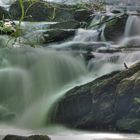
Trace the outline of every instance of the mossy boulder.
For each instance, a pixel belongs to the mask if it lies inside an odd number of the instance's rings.
[[[117,122],[117,127],[119,131],[123,130],[121,131],[131,132],[135,132],[140,133],[140,119],[138,118],[129,118],[131,119],[126,118],[128,119],[124,118],[120,120]]]
[[[66,5],[62,3],[61,4],[59,3],[48,2],[41,0],[37,0],[36,2],[32,2],[24,0],[23,2],[25,14],[25,18],[22,20],[27,21],[42,21],[57,22],[61,22],[71,20],[75,20],[81,22],[85,22],[89,20],[91,13],[91,11],[87,9],[80,9],[75,5]],[[10,7],[9,12],[13,20],[19,20],[21,16],[21,8],[18,0],[16,0]]]
[[[43,33],[44,35],[43,34],[44,38],[44,43],[48,43],[59,42],[64,41],[70,38],[71,36],[72,38],[75,34],[75,30],[71,29],[70,30],[58,29],[51,29],[53,30],[49,30]]]
[[[39,1],[32,3],[29,2],[29,1],[25,1],[23,2],[24,6],[24,9],[26,14],[24,20],[27,21],[57,21],[57,22],[70,20],[74,20],[74,14],[73,16],[74,11],[71,6],[69,6],[52,3],[47,2],[43,1]],[[10,9],[9,11],[12,18],[12,19],[17,20],[19,20],[21,16],[21,9],[19,3],[19,1],[15,1],[10,7]]]
[[[120,40],[124,35],[125,27],[128,16],[129,15],[123,14],[125,15],[115,16],[117,17],[112,17],[112,20],[111,20],[107,22],[106,23],[104,31],[104,36],[107,41],[115,41],[115,42]]]
[[[137,124],[139,122],[140,112],[140,83],[139,85],[140,79],[140,63],[138,63],[126,70],[113,72],[109,74],[103,76],[85,85],[76,87],[66,93],[52,108],[50,114],[50,123],[57,123],[66,125],[70,127],[91,130],[113,131],[132,132],[139,133],[140,130]],[[127,124],[127,120],[131,120],[129,124]]]

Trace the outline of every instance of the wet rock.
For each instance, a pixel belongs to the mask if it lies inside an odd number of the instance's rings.
[[[138,118],[133,118],[127,119],[129,118],[125,118],[120,120],[117,122],[117,128],[119,131],[135,133],[139,133],[140,131],[140,119]]]
[[[93,14],[91,10],[81,9],[77,10],[76,10],[74,14],[74,19],[81,22],[89,22],[91,19],[91,15]]]
[[[26,137],[24,136],[12,135],[8,135],[4,137],[3,140],[51,140],[48,136],[40,135],[34,135]]]
[[[31,3],[30,1],[26,1],[24,0],[24,9],[26,12],[26,14],[24,20],[27,21],[50,21],[61,22],[71,20],[75,20],[81,22],[86,22],[90,20],[90,16],[92,12],[92,11],[84,9],[77,8],[77,6],[75,5],[66,5],[62,3],[61,4],[57,3],[49,2],[42,1],[42,0]],[[9,12],[13,20],[19,20],[21,16],[21,9],[19,3],[19,1],[17,0],[10,6],[10,8]]]
[[[64,124],[70,127],[91,130],[117,131],[134,132],[139,132],[140,130],[139,126],[140,108],[140,92],[139,94],[140,88],[140,62],[128,69],[121,71],[117,71],[103,76],[85,85],[76,87],[66,93],[52,108],[50,115],[50,123],[57,123]]]
[[[2,7],[0,5],[0,20],[2,20],[8,18],[9,18],[9,14],[8,11],[7,11]]]
[[[44,43],[48,43],[59,42],[67,40],[65,39],[69,39],[69,38],[74,36],[75,34],[75,30],[71,30],[57,29],[51,29],[53,30],[49,30],[43,33],[44,35],[43,34],[44,37],[44,41],[45,39]]]
[[[123,13],[123,10],[121,9],[113,9],[112,8],[111,13],[118,14]]]
[[[86,62],[90,61],[90,60],[95,58],[94,54],[93,54],[92,50],[88,50],[87,52],[83,54],[84,58]]]
[[[70,20],[74,20],[74,14],[73,16],[74,11],[72,7],[71,6],[61,5],[53,3],[51,3],[43,1],[34,2],[34,4],[31,4],[30,1],[24,1],[24,8],[26,12],[26,14],[24,20],[27,21],[55,21],[60,22]],[[21,9],[19,3],[19,1],[15,1],[10,7],[10,9],[9,11],[12,18],[12,19],[17,20],[19,20],[21,16]]]
[[[102,53],[113,53],[120,52],[122,51],[118,48],[114,48],[110,47],[111,48],[103,47],[99,47],[101,48],[97,49],[97,52]]]
[[[117,41],[121,39],[123,37],[125,29],[125,26],[127,19],[128,16],[124,14],[125,15],[123,15],[119,17],[114,18],[108,22],[106,22],[106,25],[104,31],[104,36],[107,41]]]
[[[77,21],[73,20],[71,21],[67,21],[54,24],[50,25],[49,29],[76,29],[80,27],[80,23]]]

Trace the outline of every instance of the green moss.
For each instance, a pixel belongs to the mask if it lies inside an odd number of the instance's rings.
[[[140,119],[135,118],[131,118],[127,119],[123,118],[125,119],[122,119],[117,122],[117,126],[119,130],[123,131],[136,132],[138,133],[140,130]]]

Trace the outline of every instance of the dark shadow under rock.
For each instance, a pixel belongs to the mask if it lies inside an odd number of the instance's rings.
[[[8,135],[4,137],[3,140],[51,140],[48,136],[40,135],[34,135],[26,137],[24,136],[12,135]]]

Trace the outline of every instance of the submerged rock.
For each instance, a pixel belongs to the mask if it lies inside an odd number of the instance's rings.
[[[57,123],[64,124],[71,127],[83,129],[94,130],[115,131],[134,132],[139,133],[140,129],[137,124],[139,122],[140,112],[140,93],[139,95],[140,87],[140,83],[139,85],[140,79],[140,62],[130,68],[126,70],[113,72],[109,74],[103,76],[85,85],[76,87],[65,94],[53,107],[50,113],[50,123]],[[128,125],[127,121],[131,120]]]
[[[26,137],[24,136],[12,135],[8,135],[4,137],[3,140],[51,140],[48,136],[40,135],[34,135]]]

